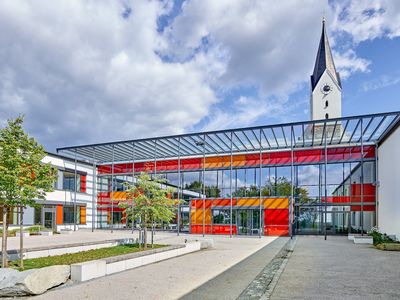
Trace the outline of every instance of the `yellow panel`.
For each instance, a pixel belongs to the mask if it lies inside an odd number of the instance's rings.
[[[267,198],[269,199],[265,199],[264,206],[265,208],[270,209],[287,209],[289,206],[289,199],[287,198]]]

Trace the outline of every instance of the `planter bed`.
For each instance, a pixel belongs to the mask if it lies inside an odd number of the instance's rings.
[[[400,243],[383,243],[375,245],[376,248],[380,250],[393,251],[400,251]]]
[[[128,244],[134,244],[134,239],[129,238],[127,239],[120,239],[100,241],[87,242],[58,245],[42,247],[25,248],[23,253],[25,259],[31,259],[59,255],[71,253],[75,253],[90,250],[110,247],[119,245]],[[19,258],[19,252],[18,248],[13,250],[8,250],[7,252],[10,260],[15,260]],[[1,257],[1,251],[0,254]]]
[[[90,261],[71,265],[71,280],[75,282],[81,282],[128,270],[154,263],[164,260],[183,255],[201,250],[201,242],[194,242],[183,245],[179,245],[169,246],[158,249],[152,249],[138,253],[134,253]]]
[[[143,251],[143,248],[139,249],[137,244],[124,244],[111,247],[96,249],[91,250],[52,256],[42,257],[30,259],[25,259],[24,262],[25,270],[50,266],[55,265],[69,265],[88,261],[106,258],[123,254],[127,254],[136,252]],[[12,261],[10,265],[18,268],[19,261]],[[165,247],[162,245],[155,245],[156,248]]]

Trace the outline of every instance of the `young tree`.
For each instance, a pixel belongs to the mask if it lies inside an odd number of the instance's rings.
[[[20,219],[22,220],[23,214],[23,209],[29,206],[37,206],[35,199],[41,200],[45,200],[46,193],[53,190],[54,181],[56,180],[56,173],[50,165],[41,162],[46,154],[41,146],[22,129],[23,117],[19,117],[14,120],[9,120],[8,125],[4,128],[0,129],[0,206],[2,207],[3,215],[2,258],[2,267],[7,267],[8,263],[7,258],[7,229],[8,225],[7,211],[18,207],[20,214]],[[20,223],[20,251],[21,267],[23,267],[23,258],[22,260],[23,246],[22,221]]]
[[[125,218],[134,222],[134,220],[139,219],[144,232],[144,247],[147,248],[147,227],[152,222],[159,222],[157,221],[169,222],[174,218],[177,204],[177,200],[171,198],[172,190],[164,185],[165,181],[158,177],[151,179],[150,175],[144,172],[136,177],[136,181],[134,184],[126,183],[127,189],[127,202],[120,203],[120,207],[124,208]],[[128,202],[129,200],[133,201],[133,205]]]

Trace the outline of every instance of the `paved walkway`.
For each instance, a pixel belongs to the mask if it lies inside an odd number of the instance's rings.
[[[236,299],[248,286],[264,268],[282,248],[289,239],[283,237],[278,239],[232,267],[221,274],[192,291],[188,294],[181,298],[182,300],[209,299]]]
[[[400,252],[378,251],[370,245],[356,245],[345,237],[328,237],[328,241],[324,241],[323,237],[299,236],[294,251],[272,294],[271,299],[386,299],[400,299]]]
[[[68,286],[51,291],[41,296],[33,297],[34,300],[45,299],[128,299],[177,299],[210,280],[274,241],[275,237],[250,238],[244,237],[208,236],[214,239],[215,249],[205,250],[124,272],[82,283]],[[175,234],[160,233],[156,234],[156,241],[161,240],[165,243],[171,244],[181,242],[185,239],[201,239],[201,236],[191,235],[182,235],[177,238]]]

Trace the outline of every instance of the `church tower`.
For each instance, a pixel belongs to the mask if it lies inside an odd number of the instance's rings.
[[[322,32],[316,59],[313,73],[311,76],[311,94],[310,105],[311,119],[313,120],[337,118],[341,117],[341,83],[339,74],[336,70],[333,59],[326,32],[325,23],[325,19],[322,20]]]

